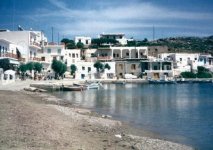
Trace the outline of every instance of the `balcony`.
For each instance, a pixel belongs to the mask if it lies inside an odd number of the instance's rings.
[[[30,42],[30,47],[36,48],[37,49],[41,49],[41,47],[39,43],[34,42]]]
[[[110,56],[100,56],[96,58],[99,60],[112,60],[112,57]]]
[[[18,58],[16,54],[11,53],[7,53],[5,54],[0,54],[0,57],[9,58],[18,59],[16,60],[24,62],[25,60],[25,58]]]
[[[35,57],[30,57],[30,60],[33,61],[41,61],[41,58]]]

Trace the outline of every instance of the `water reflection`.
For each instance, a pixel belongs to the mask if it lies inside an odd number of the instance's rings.
[[[133,125],[142,127],[146,129],[160,133],[165,137],[175,141],[193,145],[199,148],[212,149],[213,147],[209,139],[213,139],[213,119],[211,119],[213,114],[213,92],[212,94],[213,84],[191,84],[157,85],[129,84],[122,85],[106,84],[102,90],[91,90],[80,92],[63,92],[55,93],[56,95],[81,106],[93,109],[102,113],[106,113],[114,116],[115,118],[133,123]],[[204,139],[200,137],[205,137]]]

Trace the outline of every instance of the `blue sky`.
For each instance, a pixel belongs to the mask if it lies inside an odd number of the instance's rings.
[[[51,27],[54,27],[54,40],[57,42],[58,32],[60,36],[60,39],[64,37],[69,38],[80,35],[96,37],[99,34],[104,32],[109,33],[120,32],[125,33],[128,38],[133,37],[137,39],[142,39],[147,38],[151,40],[153,36],[153,25],[155,28],[155,37],[158,38],[178,36],[206,36],[213,35],[213,0],[134,0],[1,0],[0,9],[0,28],[13,30],[16,29],[19,24],[25,29],[43,30],[51,42]]]

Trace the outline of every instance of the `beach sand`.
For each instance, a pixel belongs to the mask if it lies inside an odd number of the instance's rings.
[[[28,149],[32,150],[43,149],[51,149],[83,150],[100,150],[105,149],[110,150],[141,149],[153,150],[151,149],[162,150],[172,149],[179,150],[189,150],[193,148],[184,145],[171,142],[164,140],[160,140],[159,137],[154,134],[131,127],[123,123],[90,111],[90,110],[77,107],[73,105],[46,93],[39,93],[27,92],[20,89],[29,83],[20,83],[19,88],[12,89],[14,91],[8,90],[0,91],[0,149]]]

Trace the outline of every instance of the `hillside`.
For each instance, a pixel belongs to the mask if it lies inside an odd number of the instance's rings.
[[[138,42],[138,45],[142,45],[151,46],[161,45],[168,46],[171,51],[176,51],[181,52],[185,51],[190,52],[206,52],[213,53],[213,36],[208,36],[210,37],[175,37],[165,38],[159,39],[154,42],[150,41],[145,41],[147,42],[142,41]]]
[[[213,52],[213,36],[209,36],[211,37],[198,38],[200,37],[183,37],[171,38],[161,39],[157,40],[157,43],[161,44],[166,45],[172,50],[177,51],[188,51],[205,52]]]

